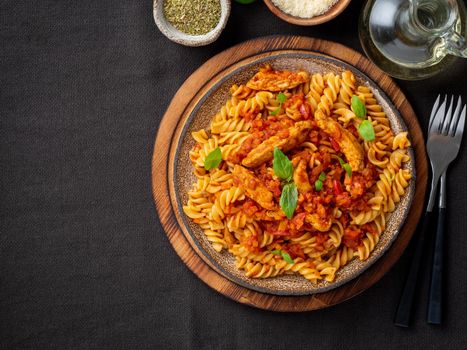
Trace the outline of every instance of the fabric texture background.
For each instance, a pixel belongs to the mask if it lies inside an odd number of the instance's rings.
[[[218,41],[206,47],[191,48],[172,43],[161,34],[153,22],[151,1],[85,1],[14,1],[0,2],[0,162],[1,166],[0,219],[0,349],[408,349],[467,349],[467,292],[465,219],[467,215],[467,139],[463,143],[460,156],[449,172],[447,222],[446,318],[443,327],[430,327],[425,321],[428,278],[425,272],[412,329],[398,329],[392,321],[412,252],[411,246],[390,272],[374,286],[353,299],[327,309],[308,313],[273,313],[238,304],[212,290],[187,269],[170,245],[157,217],[151,191],[151,161],[155,136],[164,111],[178,88],[193,71],[212,56],[240,42],[261,36],[279,34],[304,35],[336,41],[362,52],[357,35],[357,20],[362,1],[352,1],[344,13],[329,23],[313,27],[293,26],[275,17],[260,0],[249,6],[233,3],[228,25]],[[443,74],[420,82],[397,81],[416,112],[425,131],[432,104],[439,93],[466,94],[467,61],[460,60]]]

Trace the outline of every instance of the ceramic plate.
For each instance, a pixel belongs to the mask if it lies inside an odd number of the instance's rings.
[[[415,161],[413,151],[409,149],[411,160],[404,166],[409,169],[413,176],[404,196],[394,212],[389,215],[385,232],[381,235],[379,243],[366,261],[355,259],[338,271],[333,282],[322,281],[317,284],[312,284],[304,278],[298,275],[287,275],[264,279],[252,279],[245,276],[244,271],[238,270],[235,265],[235,259],[227,250],[219,253],[214,250],[201,229],[183,214],[182,206],[187,202],[188,197],[187,192],[191,189],[196,178],[193,174],[193,169],[189,156],[189,151],[195,144],[190,132],[203,128],[208,129],[213,116],[225,103],[230,98],[229,89],[234,83],[239,84],[246,83],[258,70],[263,64],[270,64],[276,69],[283,69],[294,70],[303,69],[311,73],[324,73],[332,72],[339,75],[345,70],[350,70],[354,73],[358,84],[370,87],[379,103],[389,118],[393,132],[397,133],[408,130],[401,116],[388,98],[379,88],[376,83],[372,81],[364,74],[355,68],[337,59],[315,53],[293,53],[285,51],[277,51],[272,55],[256,59],[218,76],[214,85],[199,98],[194,106],[190,109],[188,118],[184,118],[184,124],[175,141],[176,149],[173,164],[173,178],[168,180],[173,182],[175,197],[171,199],[178,207],[178,211],[182,214],[179,223],[182,227],[184,232],[189,235],[190,241],[196,245],[203,258],[220,273],[235,283],[259,292],[280,295],[308,295],[328,291],[338,287],[355,278],[381,257],[396,239],[408,213],[415,190]]]

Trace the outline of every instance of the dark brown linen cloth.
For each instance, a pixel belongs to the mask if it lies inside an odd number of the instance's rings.
[[[182,82],[207,59],[229,47],[255,37],[278,34],[306,35],[335,41],[361,51],[357,33],[357,19],[362,6],[362,1],[352,1],[344,13],[329,23],[313,27],[292,26],[275,17],[260,0],[249,6],[233,3],[228,25],[218,41],[206,47],[191,48],[172,43],[161,34],[153,22],[151,1],[85,1],[1,1],[0,8],[0,178],[0,349],[452,349],[467,349],[467,236],[465,228],[467,213],[467,140],[463,144],[458,160],[449,171],[447,225],[447,291],[445,324],[438,328],[425,324],[426,286],[421,292],[412,330],[394,328],[392,320],[409,263],[411,248],[380,282],[357,297],[328,309],[302,314],[267,312],[236,303],[212,290],[187,269],[172,248],[157,218],[151,192],[151,161],[155,135],[166,107]],[[424,131],[437,93],[463,94],[467,101],[467,61],[459,61],[451,69],[436,77],[420,82],[398,82],[417,113]]]

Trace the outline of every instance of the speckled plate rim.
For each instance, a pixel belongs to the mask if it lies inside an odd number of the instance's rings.
[[[392,101],[378,85],[364,73],[355,67],[341,60],[328,55],[317,52],[308,52],[301,50],[290,50],[284,49],[255,55],[235,63],[239,66],[229,71],[229,67],[219,73],[204,85],[210,86],[208,90],[204,92],[200,98],[193,97],[193,100],[197,100],[193,108],[185,110],[184,115],[189,114],[185,120],[182,116],[183,125],[175,143],[176,147],[174,161],[168,163],[173,170],[173,177],[170,184],[177,190],[178,166],[177,162],[180,158],[181,149],[187,134],[193,120],[205,102],[228,80],[247,68],[282,58],[312,59],[324,61],[351,71],[359,78],[363,79],[389,107],[404,130],[408,130],[404,120]],[[405,206],[397,205],[396,211],[399,211],[398,225],[392,230],[396,231],[377,254],[373,254],[357,269],[346,277],[319,287],[310,284],[310,288],[306,292],[280,291],[269,288],[261,287],[248,283],[232,274],[219,264],[217,260],[205,250],[198,238],[191,228],[190,220],[183,212],[183,203],[179,191],[169,191],[175,194],[175,209],[182,214],[176,216],[184,235],[188,234],[190,244],[195,244],[197,252],[203,260],[207,262],[226,278],[241,286],[258,292],[281,296],[304,296],[327,292],[342,286],[356,278],[364,272],[383,256],[397,238],[405,222],[411,207],[415,191],[416,175],[416,162],[413,150],[410,146],[409,153],[411,158],[409,166],[413,177],[404,197],[407,197]],[[354,260],[339,270],[338,274],[356,260]],[[243,65],[242,61],[249,61]],[[213,80],[217,80],[211,85]]]

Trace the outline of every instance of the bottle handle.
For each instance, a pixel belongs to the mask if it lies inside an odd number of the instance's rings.
[[[443,37],[444,44],[446,49],[449,54],[460,57],[467,58],[467,40],[461,35],[452,29],[449,33]]]

